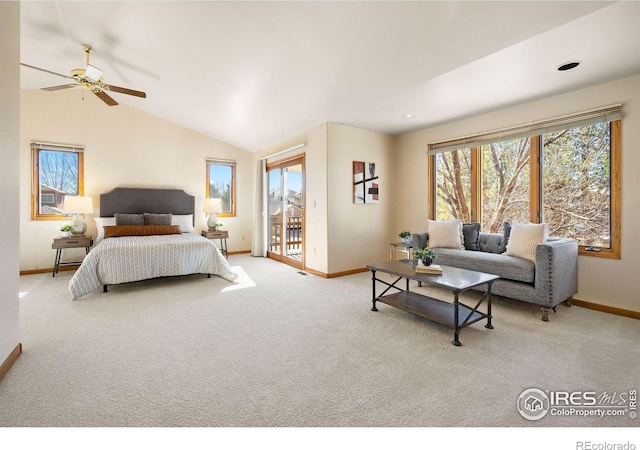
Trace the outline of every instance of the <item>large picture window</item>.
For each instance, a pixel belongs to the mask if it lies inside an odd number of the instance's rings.
[[[66,195],[78,196],[83,194],[83,147],[52,144],[32,143],[32,192],[31,196],[32,202],[32,220],[60,220],[65,218],[62,214],[62,206]]]
[[[578,240],[580,254],[620,259],[620,120],[608,120],[593,120],[589,123],[568,124],[563,128],[556,125],[551,131],[512,139],[495,138],[493,142],[481,141],[476,145],[465,148],[459,142],[448,151],[430,151],[431,194],[433,198],[431,216],[437,220],[457,218],[466,222],[480,222],[484,232],[500,232],[504,222],[543,222],[547,224],[550,236],[572,238]]]
[[[235,198],[236,180],[236,165],[235,161],[218,160],[207,160],[206,164],[207,168],[206,198],[220,198],[222,201],[222,211],[217,214],[218,217],[230,217],[236,215]]]

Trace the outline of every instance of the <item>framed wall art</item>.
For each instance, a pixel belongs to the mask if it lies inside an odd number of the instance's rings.
[[[379,179],[376,167],[376,163],[372,162],[353,161],[353,195],[354,203],[359,204],[378,203],[379,199]]]

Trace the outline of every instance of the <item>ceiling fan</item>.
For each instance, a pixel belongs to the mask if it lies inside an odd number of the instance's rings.
[[[86,53],[86,69],[75,69],[71,71],[71,76],[65,75],[27,64],[22,63],[20,65],[68,79],[73,80],[75,83],[42,88],[42,90],[49,91],[55,91],[80,86],[88,89],[109,106],[114,106],[119,104],[106,93],[108,91],[130,95],[142,98],[146,98],[146,93],[139,91],[107,84],[103,81],[102,70],[88,63],[90,55],[93,51],[93,47],[83,43],[83,47]]]

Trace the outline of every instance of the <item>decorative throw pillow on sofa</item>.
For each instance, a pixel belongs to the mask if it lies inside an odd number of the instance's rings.
[[[437,220],[439,221],[427,220],[427,231],[429,236],[428,245],[431,248],[445,248],[464,249],[463,240],[462,222],[459,220]]]
[[[538,224],[528,223],[530,224],[523,224],[513,223],[511,227],[510,235],[505,254],[529,260],[535,263],[535,256],[536,246],[540,243],[546,242],[546,224],[542,223]]]
[[[481,224],[479,223],[463,223],[463,242],[465,250],[478,251],[479,249],[479,240]]]
[[[501,248],[500,253],[504,253],[506,252],[506,248],[509,240],[511,229],[511,224],[508,222],[504,222],[503,227],[503,236]]]

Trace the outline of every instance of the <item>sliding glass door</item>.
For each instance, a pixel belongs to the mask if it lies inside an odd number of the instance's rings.
[[[269,217],[268,238],[269,242],[268,253],[269,257],[286,263],[299,268],[304,268],[304,155],[292,159],[267,165],[268,185],[268,209]]]

